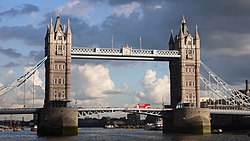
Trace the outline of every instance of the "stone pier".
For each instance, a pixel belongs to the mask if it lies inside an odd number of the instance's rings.
[[[164,118],[164,128],[163,132],[166,133],[182,133],[201,134],[209,134],[211,133],[210,114],[210,110],[207,108],[182,108],[178,109],[175,109],[169,113],[167,114],[167,118]]]
[[[61,107],[52,107],[50,108],[44,108],[39,111],[38,118],[38,133],[36,133],[40,136],[68,136],[77,135],[78,133],[78,112],[77,108]]]

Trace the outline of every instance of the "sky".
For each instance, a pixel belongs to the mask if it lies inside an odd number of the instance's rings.
[[[105,0],[39,0],[35,1],[31,0],[8,0],[0,1],[0,60],[0,84],[3,85],[11,82],[28,70],[44,57],[44,41],[46,30],[51,18],[55,21],[57,14],[59,14],[61,19],[61,23],[67,25],[67,20],[69,17],[73,36],[73,47],[111,47],[112,34],[114,37],[114,48],[121,48],[127,43],[133,48],[139,48],[139,39],[142,38],[142,49],[168,49],[168,42],[171,29],[174,35],[178,34],[183,14],[185,16],[189,31],[194,35],[196,24],[199,28],[199,33],[201,40],[201,60],[219,76],[228,83],[237,89],[244,89],[244,81],[249,78],[250,67],[249,63],[250,57],[250,20],[249,16],[250,10],[250,0],[219,0],[215,1],[207,0]],[[154,107],[159,107],[162,103],[169,104],[170,85],[168,62],[144,62],[93,60],[73,60],[71,68],[71,105],[104,107],[108,106],[117,107],[132,107],[139,103],[150,103]],[[23,107],[24,103],[28,107],[33,107],[33,98],[35,107],[42,107],[44,98],[44,86],[45,82],[44,75],[44,65],[26,82],[25,87],[22,86],[0,98],[0,107]]]

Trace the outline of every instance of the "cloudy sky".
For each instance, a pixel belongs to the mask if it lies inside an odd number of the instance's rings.
[[[214,1],[208,0],[107,0],[38,0],[40,1],[26,0],[19,1],[13,0],[0,1],[0,60],[0,83],[3,85],[11,82],[26,71],[44,57],[44,39],[47,26],[51,18],[55,19],[58,12],[60,15],[62,24],[67,24],[67,19],[70,18],[73,35],[73,46],[104,47],[111,47],[111,37],[114,36],[114,48],[121,48],[127,43],[134,48],[139,48],[139,38],[142,38],[144,49],[168,49],[168,41],[171,28],[176,35],[179,31],[182,16],[185,15],[189,30],[193,36],[194,34],[195,25],[199,25],[199,32],[201,40],[201,59],[206,64],[217,74],[227,82],[236,88],[244,88],[244,80],[249,79],[250,67],[249,63],[250,57],[250,19],[249,15],[250,11],[250,0],[218,0]],[[160,106],[162,102],[169,103],[169,73],[168,62],[141,62],[113,61],[73,60],[71,79],[71,86],[72,106],[78,99],[78,105],[87,106],[134,106],[138,103],[150,103],[154,106]],[[33,95],[35,98],[35,107],[40,107],[43,105],[44,93],[44,66],[42,66],[32,78],[23,86],[1,97],[1,107],[21,107],[24,105],[24,92],[26,98],[25,105],[29,107],[33,106]]]

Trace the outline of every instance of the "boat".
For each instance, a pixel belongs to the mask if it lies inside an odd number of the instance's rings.
[[[22,129],[18,127],[14,128],[13,127],[13,131],[22,131]]]
[[[144,130],[153,130],[158,131],[159,130],[163,130],[163,119],[161,118],[157,118],[155,123],[148,123],[144,126]]]
[[[33,128],[32,126],[30,131],[35,132],[37,132],[37,125],[34,125]]]
[[[13,131],[22,131],[22,129],[19,124],[19,122],[15,123],[14,122],[14,126]]]
[[[162,124],[148,123],[144,126],[144,130],[152,130],[156,131],[163,130],[163,125]]]
[[[0,128],[0,132],[4,132],[4,129],[2,128]]]
[[[111,129],[115,128],[115,126],[111,124],[108,124],[103,127],[106,129]]]
[[[216,134],[221,134],[222,133],[222,129],[215,129],[211,131],[213,132],[211,133]]]

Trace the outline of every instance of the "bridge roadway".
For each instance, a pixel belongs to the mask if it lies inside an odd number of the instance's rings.
[[[121,49],[111,48],[101,48],[73,47],[71,50],[71,57],[74,59],[94,59],[117,60],[129,60],[148,61],[168,61],[176,58],[180,58],[181,56],[178,50],[159,50],[139,49],[133,49],[127,46]]]
[[[104,113],[121,112],[135,113],[148,115],[159,116],[163,116],[162,113],[166,111],[170,111],[173,109],[169,108],[168,109],[156,108],[152,108],[148,109],[142,108],[137,108],[119,107],[99,107],[85,108],[81,107],[79,108],[78,109],[78,118],[84,118],[87,116]],[[1,108],[0,111],[0,115],[7,114],[34,114],[38,112],[40,108]],[[230,109],[210,109],[210,113],[213,114],[217,114],[226,115],[230,114],[231,115],[237,115],[250,116],[250,110],[246,110]]]

